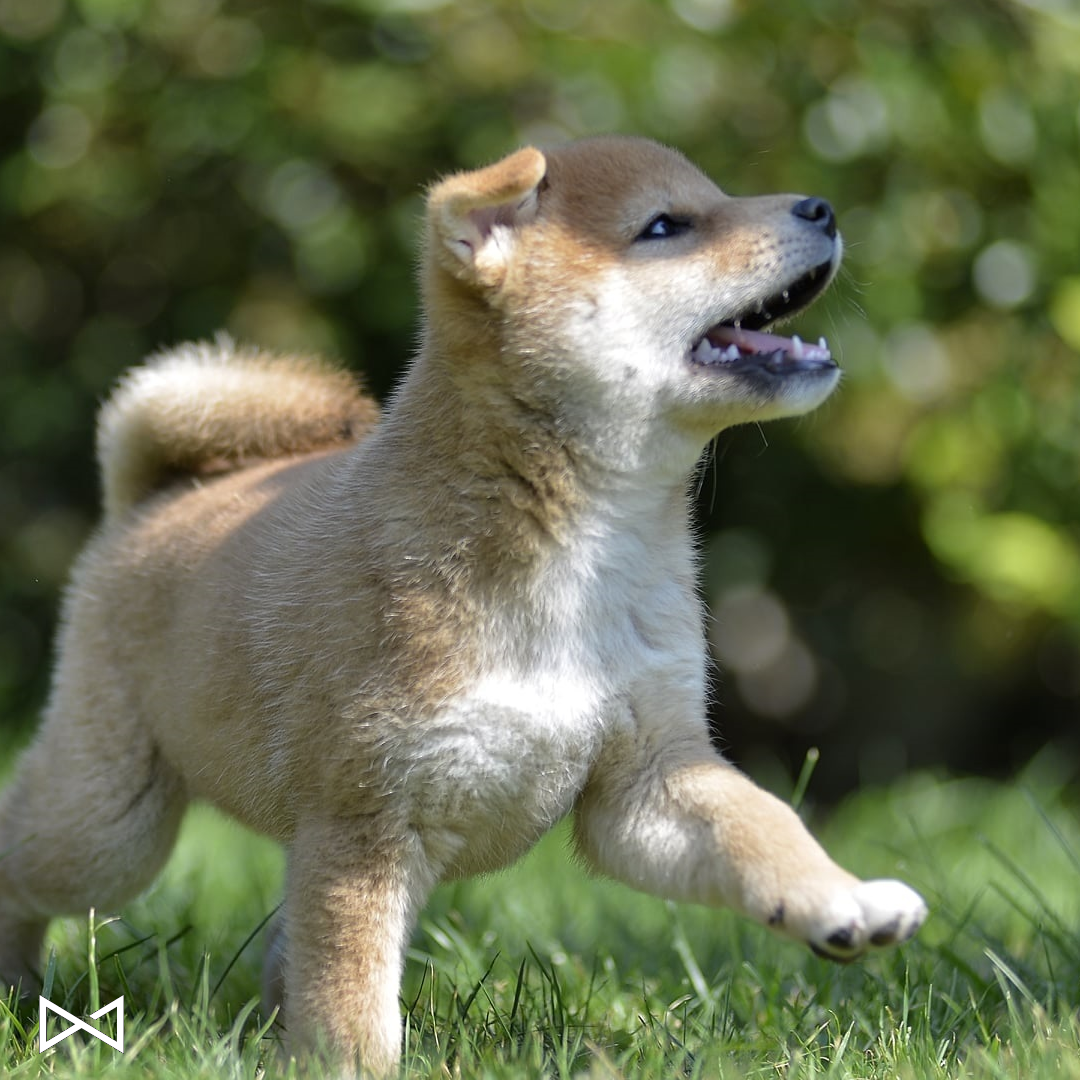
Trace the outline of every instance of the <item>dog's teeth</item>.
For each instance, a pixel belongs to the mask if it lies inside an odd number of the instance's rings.
[[[722,349],[706,338],[698,342],[691,353],[691,357],[694,362],[704,365],[713,365],[731,362],[739,359],[741,354],[736,344],[731,344]]]
[[[793,335],[792,339],[792,354],[795,359],[802,359],[804,355],[804,346],[802,341],[797,335]]]
[[[827,351],[828,349],[827,341],[824,337],[820,337],[818,341],[818,347],[822,349]]]
[[[720,350],[710,342],[707,338],[703,338],[695,347],[692,354],[694,361],[701,364],[708,364],[717,362],[720,357]]]

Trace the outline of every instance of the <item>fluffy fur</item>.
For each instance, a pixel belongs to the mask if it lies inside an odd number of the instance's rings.
[[[119,906],[150,882],[168,854],[186,803],[205,798],[288,848],[284,918],[271,936],[265,985],[269,1005],[284,1002],[288,1040],[297,1053],[320,1047],[347,1072],[390,1073],[399,1055],[398,981],[415,914],[439,879],[491,870],[516,858],[565,814],[574,813],[579,851],[594,869],[663,896],[731,907],[841,961],[910,936],[926,914],[921,899],[898,881],[861,882],[831,861],[790,809],[734,770],[710,745],[706,722],[706,659],[685,490],[703,446],[725,425],[807,412],[832,392],[838,373],[825,351],[751,332],[811,301],[835,273],[841,246],[828,204],[795,196],[731,199],[677,153],[639,139],[599,139],[545,154],[529,147],[488,168],[443,179],[429,194],[423,288],[426,311],[423,347],[382,418],[345,375],[311,361],[236,350],[228,342],[179,348],[126,376],[99,421],[106,517],[73,571],[46,720],[0,804],[0,977],[32,987],[46,920],[58,913]]]

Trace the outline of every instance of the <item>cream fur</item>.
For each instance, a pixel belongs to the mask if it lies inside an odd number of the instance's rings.
[[[32,985],[43,927],[53,914],[119,906],[151,880],[167,855],[187,801],[203,797],[287,845],[288,873],[284,918],[271,937],[265,984],[269,1005],[284,997],[288,1038],[297,1053],[319,1046],[347,1071],[393,1071],[401,1047],[397,995],[404,952],[416,914],[439,879],[494,869],[516,858],[559,819],[573,812],[580,851],[595,869],[664,896],[732,907],[839,960],[910,937],[926,914],[921,899],[898,881],[862,883],[830,860],[788,807],[752,784],[710,747],[705,716],[706,660],[685,489],[703,445],[725,425],[807,412],[831,393],[838,375],[827,366],[695,365],[689,355],[706,330],[749,313],[816,266],[836,270],[840,240],[792,196],[732,200],[678,154],[643,140],[603,138],[545,154],[528,148],[486,169],[447,178],[430,190],[423,287],[427,318],[422,349],[381,420],[344,375],[316,363],[216,345],[180,347],[126,376],[99,420],[106,519],[75,567],[65,603],[58,664],[43,726],[0,804],[0,975]],[[638,239],[661,212],[689,225],[670,239]]]

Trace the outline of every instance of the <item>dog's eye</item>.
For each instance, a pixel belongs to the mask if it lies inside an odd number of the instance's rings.
[[[653,217],[638,236],[637,240],[650,240],[671,238],[682,234],[690,229],[690,223],[685,220],[676,219],[666,212]]]

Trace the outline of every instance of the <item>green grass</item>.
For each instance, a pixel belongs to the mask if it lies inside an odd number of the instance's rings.
[[[818,827],[833,853],[863,875],[900,875],[925,892],[933,916],[916,942],[844,969],[827,963],[725,912],[670,905],[588,877],[567,858],[565,829],[554,832],[524,862],[500,876],[442,887],[431,900],[413,941],[402,995],[407,1021],[403,1073],[410,1077],[512,1078],[535,1077],[912,1078],[1080,1079],[1080,814],[1049,758],[1012,785],[917,776],[884,791],[863,793]],[[78,1033],[42,1056],[37,1053],[37,1012],[14,1014],[0,1003],[0,1077],[251,1078],[294,1074],[279,1058],[257,1005],[262,923],[275,905],[283,864],[278,850],[204,808],[191,813],[174,857],[158,884],[118,919],[58,921],[50,933],[49,997],[78,1015],[125,994],[127,1051],[123,1056]]]

